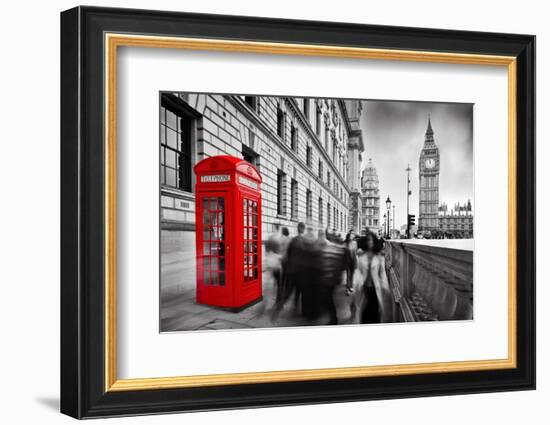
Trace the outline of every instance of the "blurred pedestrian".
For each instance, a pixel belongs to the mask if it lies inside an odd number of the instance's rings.
[[[356,315],[355,320],[361,323],[386,323],[391,322],[393,307],[392,295],[390,290],[385,267],[385,259],[383,253],[381,252],[382,246],[380,241],[374,233],[369,232],[366,236],[359,238],[357,242],[357,267],[354,274],[353,280],[356,309]]]
[[[304,309],[304,301],[302,298],[303,287],[308,284],[311,278],[312,256],[313,253],[308,252],[308,242],[304,235],[306,227],[304,223],[300,222],[297,226],[297,235],[291,239],[287,249],[284,265],[285,283],[287,293],[287,297],[294,293],[294,304],[296,312],[300,312],[300,304],[302,304],[302,313]]]
[[[289,229],[285,226],[284,225],[281,229],[280,240],[280,252],[283,257],[285,257],[288,246],[290,242]]]
[[[334,325],[338,323],[337,311],[335,301],[335,291],[337,287],[343,283],[346,270],[351,261],[349,251],[341,244],[328,241],[320,232],[317,244],[316,267],[316,285],[314,289],[315,308],[314,312],[316,317],[323,315],[328,315],[328,324]]]
[[[348,251],[346,269],[346,287],[349,294],[353,291],[353,275],[356,267],[357,261],[356,257],[357,255],[357,237],[354,230],[350,230],[346,236],[344,243],[346,250]]]
[[[274,292],[274,298],[273,302],[275,309],[278,303],[283,299],[283,294],[284,290],[282,276],[282,256],[280,252],[280,238],[276,237],[276,235],[272,235],[265,243],[265,250],[266,254],[265,259],[265,279],[264,284],[267,286],[272,285]]]

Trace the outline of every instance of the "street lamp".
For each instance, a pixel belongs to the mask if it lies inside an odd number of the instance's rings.
[[[410,237],[410,226],[409,205],[409,199],[412,193],[410,189],[410,173],[412,170],[409,164],[405,170],[407,173],[407,221],[406,236],[408,240]]]
[[[391,228],[392,232],[392,235],[396,235],[395,234],[395,203],[392,208],[393,208],[392,217],[392,224]]]
[[[388,216],[387,225],[387,230],[386,235],[388,238],[390,231],[390,219],[391,215],[390,214],[391,204],[392,202],[389,196],[389,194],[386,201],[387,213],[387,218]]]

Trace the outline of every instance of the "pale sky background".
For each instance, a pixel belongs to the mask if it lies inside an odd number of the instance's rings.
[[[410,213],[416,215],[418,221],[419,156],[423,146],[429,115],[431,119],[435,142],[440,151],[440,180],[439,193],[440,203],[445,202],[451,209],[456,202],[465,203],[469,198],[474,206],[473,190],[473,104],[383,101],[363,101],[362,127],[365,150],[363,157],[363,169],[371,157],[378,172],[380,184],[381,210],[380,220],[386,210],[385,201],[389,195],[395,207],[395,227],[397,228],[406,223],[406,187],[407,179],[405,170],[410,163],[411,171],[411,184]]]

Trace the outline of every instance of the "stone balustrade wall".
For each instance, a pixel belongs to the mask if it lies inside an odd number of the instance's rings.
[[[396,307],[394,313],[396,321],[464,320],[473,320],[473,255],[472,251],[410,243],[397,241],[389,241],[386,252],[386,262],[389,281],[393,292]]]

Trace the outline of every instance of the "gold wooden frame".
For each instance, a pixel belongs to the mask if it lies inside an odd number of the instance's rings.
[[[517,238],[516,219],[516,83],[516,57],[400,50],[275,43],[244,41],[203,39],[134,35],[107,33],[104,38],[105,48],[105,172],[105,318],[105,391],[123,391],[261,383],[364,377],[491,370],[515,368],[517,364],[516,341],[516,292],[517,278],[516,273],[517,261],[516,242]],[[116,266],[117,262],[116,249],[116,129],[117,63],[117,49],[122,46],[277,54],[420,62],[501,66],[507,67],[508,77],[508,287],[508,357],[504,359],[354,367],[205,375],[134,379],[117,379],[116,368]]]

